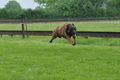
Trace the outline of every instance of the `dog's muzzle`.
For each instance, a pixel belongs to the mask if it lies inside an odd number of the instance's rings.
[[[76,36],[76,31],[74,30],[73,30],[72,34],[73,38],[75,34]]]

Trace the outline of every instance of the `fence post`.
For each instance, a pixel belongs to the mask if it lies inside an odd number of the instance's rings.
[[[67,22],[69,22],[69,17],[67,17]]]
[[[29,36],[27,28],[27,20],[25,18],[25,22],[26,32],[27,37],[29,38]]]
[[[24,19],[20,20],[22,21],[22,34],[23,40],[25,38],[25,34],[24,25]]]

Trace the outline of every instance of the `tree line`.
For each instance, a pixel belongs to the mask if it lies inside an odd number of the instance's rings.
[[[36,9],[32,10],[34,9],[22,9],[18,3],[18,5],[14,5],[16,4],[15,1],[12,1],[15,3],[13,3],[10,5],[10,1],[8,6],[8,3],[5,7],[5,8],[0,9],[0,19],[25,19],[23,18],[30,19],[47,19],[68,18],[68,17],[73,18],[80,18],[97,17],[120,17],[120,4],[119,6],[120,0],[33,0],[40,4],[40,6],[36,7]],[[11,7],[10,7],[11,5],[13,6]],[[16,7],[13,7],[14,6]]]

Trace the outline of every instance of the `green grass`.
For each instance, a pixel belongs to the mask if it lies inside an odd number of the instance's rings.
[[[22,39],[21,36],[12,36],[14,37],[6,36],[1,36],[0,39],[0,80],[119,80],[120,78],[120,57],[120,39],[112,38],[94,38],[88,37],[90,38],[86,39],[82,37],[77,37],[78,41],[77,45],[73,46],[66,40],[63,38],[58,38],[51,43],[47,42],[49,41],[51,37],[47,36],[46,37],[40,36],[30,36],[30,38],[28,38]]]
[[[22,39],[22,36],[12,36],[14,37],[2,35],[4,36],[0,36],[0,80],[119,80],[120,78],[120,49],[120,39],[118,38],[93,38],[89,37],[88,39],[81,37],[77,37],[77,45],[73,46],[66,40],[63,38],[58,38],[53,41],[53,43],[48,43],[51,38],[50,36],[30,36],[30,38],[28,38]],[[80,22],[73,22],[76,26],[78,31],[120,31],[120,27],[119,25],[120,23],[90,23],[84,22],[86,23]],[[56,27],[60,25],[62,25],[66,22],[62,22],[58,23],[46,23],[32,24],[28,24],[28,30],[52,30]],[[21,30],[21,24],[0,24],[0,30]],[[95,21],[98,22],[103,22],[105,21]],[[105,22],[110,22],[109,20]],[[116,21],[111,21],[111,22],[115,22]]]
[[[112,23],[115,22],[120,22],[119,20],[117,21],[93,21],[79,22],[73,22],[77,28],[77,31],[115,31],[119,32],[120,30],[120,25],[119,27],[120,23]],[[36,24],[38,23],[32,24],[27,24],[28,30],[43,30],[41,31],[46,30],[47,30],[51,31],[58,26],[61,26],[67,22],[58,22],[56,23],[40,23]],[[7,25],[3,24],[0,24],[0,30],[21,30],[21,24],[5,24]],[[102,23],[102,22],[106,22],[107,23]],[[97,23],[94,23],[95,22]]]

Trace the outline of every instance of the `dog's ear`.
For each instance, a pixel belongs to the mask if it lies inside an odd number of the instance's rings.
[[[66,27],[69,28],[69,25],[71,24],[67,24]]]
[[[68,27],[70,24],[67,24]]]
[[[73,22],[72,25],[74,26]]]
[[[67,23],[63,25],[67,27],[66,28],[70,25]]]

